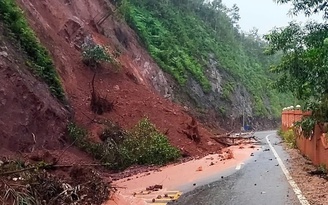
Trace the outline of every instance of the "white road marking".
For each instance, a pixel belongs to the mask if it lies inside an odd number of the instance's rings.
[[[236,170],[240,170],[242,166],[244,163],[241,163],[236,166]]]
[[[302,205],[310,205],[310,204],[307,200],[303,195],[301,191],[294,180],[293,179],[290,174],[283,162],[274,148],[268,138],[270,135],[274,135],[272,134],[266,136],[266,139],[271,149],[271,150],[276,158],[283,172],[296,195]]]

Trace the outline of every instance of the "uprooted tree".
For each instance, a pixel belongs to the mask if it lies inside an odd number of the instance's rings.
[[[92,85],[91,102],[90,107],[91,105],[91,110],[95,113],[100,115],[104,113],[104,112],[111,111],[113,108],[113,103],[108,101],[106,98],[100,96],[100,94],[96,92],[94,82],[95,84],[95,81],[96,75],[100,67],[101,63],[106,62],[112,62],[112,58],[109,56],[104,47],[98,45],[91,41],[86,41],[82,46],[82,54],[83,62],[93,70],[94,74],[92,78],[91,85]]]

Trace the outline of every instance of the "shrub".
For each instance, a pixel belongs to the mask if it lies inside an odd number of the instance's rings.
[[[68,129],[68,133],[71,139],[75,141],[76,145],[110,168],[116,170],[121,170],[133,165],[162,165],[171,161],[175,160],[180,157],[180,153],[178,149],[172,146],[169,142],[166,136],[159,132],[153,124],[146,118],[140,121],[130,132],[124,131],[115,125],[108,126],[101,135],[105,141],[102,143],[96,143],[90,142],[87,138],[87,133],[83,129],[79,128],[73,123],[69,124]]]
[[[290,129],[286,131],[279,130],[278,133],[282,138],[284,142],[288,145],[289,148],[295,148],[297,147],[296,142],[296,136],[293,130],[294,129]]]
[[[14,0],[0,0],[0,20],[3,20],[10,31],[12,35],[18,42],[30,59],[29,64],[33,72],[43,80],[48,85],[51,92],[57,98],[62,101],[64,100],[64,92],[61,85],[59,78],[53,63],[48,52],[40,43],[35,34],[29,26],[24,16],[22,11],[16,4]]]
[[[82,54],[83,62],[87,65],[93,67],[95,67],[102,62],[111,62],[112,60],[111,58],[103,47],[99,45],[88,45],[84,44],[82,47]]]
[[[133,164],[164,164],[170,161],[176,160],[180,155],[179,150],[172,146],[170,144],[166,136],[159,132],[153,124],[148,120],[150,119],[145,118],[140,121],[132,130],[122,145],[122,150],[126,156],[128,160],[132,161]]]

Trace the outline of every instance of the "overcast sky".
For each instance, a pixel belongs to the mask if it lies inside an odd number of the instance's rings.
[[[288,12],[291,7],[290,5],[285,5],[277,4],[272,0],[223,0],[223,3],[230,8],[231,8],[233,4],[237,4],[240,9],[239,13],[241,17],[239,24],[242,30],[246,32],[250,30],[254,27],[258,28],[260,34],[265,34],[269,32],[273,27],[282,27],[288,25],[288,22],[295,20],[299,22],[307,22],[310,18],[303,16],[305,15],[300,15],[296,17],[291,17],[287,15]],[[311,17],[312,20],[322,21],[321,15],[316,15]]]

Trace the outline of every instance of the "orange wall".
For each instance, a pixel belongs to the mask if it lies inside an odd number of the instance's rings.
[[[318,125],[316,125],[314,129],[314,133],[312,137],[310,138],[306,138],[297,132],[296,127],[294,130],[296,138],[297,147],[298,147],[302,154],[309,158],[313,163],[315,165],[325,164],[328,168],[328,144],[325,140],[326,138],[321,136],[323,136],[323,132],[322,131]],[[291,128],[292,128],[293,123],[294,123],[301,120],[303,116],[308,116],[312,113],[308,112],[303,113],[303,112],[299,110],[294,110],[296,111],[283,111],[282,114],[282,130],[285,131]]]

